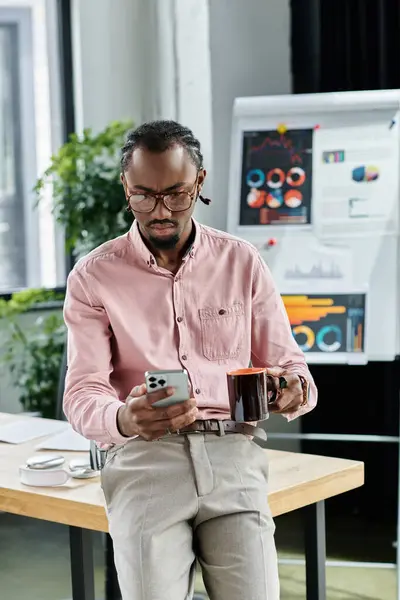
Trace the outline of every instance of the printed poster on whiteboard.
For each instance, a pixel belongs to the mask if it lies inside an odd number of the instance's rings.
[[[312,155],[313,129],[296,129],[281,133],[272,130],[243,132],[242,170],[239,226],[282,225],[307,225],[311,223],[312,213],[312,191],[313,159]]]
[[[287,312],[293,335],[300,348],[304,352],[309,363],[335,363],[364,364],[368,363],[366,349],[366,293],[354,293],[338,294],[281,294]]]
[[[375,123],[369,123],[362,126],[354,126],[318,129],[314,137],[314,148],[313,191],[316,233],[320,239],[340,237],[375,235],[397,235],[398,230],[399,200],[399,127],[397,121],[391,126],[385,121]]]

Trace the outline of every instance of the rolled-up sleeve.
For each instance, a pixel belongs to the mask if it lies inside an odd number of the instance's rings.
[[[307,405],[300,408],[297,412],[290,415],[285,415],[289,421],[312,410],[317,402],[317,389],[308,367],[303,353],[293,337],[288,317],[281,296],[276,287],[269,269],[262,259],[258,256],[253,275],[252,304],[252,364],[256,367],[279,367],[291,373],[303,376],[309,384],[309,393]]]
[[[117,413],[122,403],[110,383],[112,368],[110,340],[111,334],[110,324],[104,307],[97,305],[91,298],[87,279],[76,269],[69,274],[64,309],[64,318],[68,332],[68,366],[65,384],[64,401],[64,412],[72,427],[83,436],[104,445],[124,443],[126,439],[119,432],[117,426]]]

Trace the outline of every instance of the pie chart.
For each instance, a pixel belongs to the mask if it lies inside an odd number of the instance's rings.
[[[287,207],[292,208],[297,208],[302,204],[303,196],[301,192],[297,190],[293,189],[285,193],[284,200]]]
[[[278,208],[283,204],[283,198],[282,194],[279,189],[277,192],[272,192],[268,193],[266,198],[266,202],[269,208],[273,209]]]
[[[262,186],[264,184],[265,180],[265,176],[262,170],[258,169],[253,169],[248,172],[246,179],[247,185],[252,188],[258,188]]]
[[[259,190],[255,188],[252,188],[248,194],[247,197],[247,203],[249,207],[254,208],[258,208],[262,207],[265,201],[265,192]]]
[[[369,182],[376,181],[379,177],[379,168],[375,166],[359,166],[354,168],[352,172],[352,180],[357,183],[365,182]]]

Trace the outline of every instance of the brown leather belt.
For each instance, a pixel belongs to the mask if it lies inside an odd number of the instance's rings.
[[[267,434],[262,428],[245,423],[241,423],[229,420],[198,420],[190,425],[185,427],[173,433],[179,434],[198,433],[214,433],[220,436],[233,433],[238,433],[259,438],[263,440],[267,440]]]

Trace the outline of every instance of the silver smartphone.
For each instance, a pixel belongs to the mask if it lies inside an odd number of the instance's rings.
[[[190,399],[190,387],[188,375],[186,370],[162,370],[158,371],[147,371],[145,374],[145,380],[147,393],[151,394],[165,388],[170,387],[175,388],[175,392],[173,395],[158,401],[152,405],[156,407],[166,407],[183,402]]]

